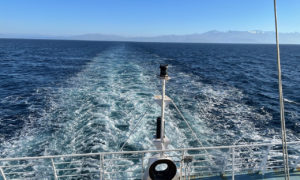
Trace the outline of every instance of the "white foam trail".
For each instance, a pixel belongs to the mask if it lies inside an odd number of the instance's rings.
[[[5,147],[2,155],[7,156],[23,156],[32,155],[31,150],[36,149],[47,154],[86,153],[90,152],[117,151],[125,140],[134,126],[138,117],[145,111],[149,111],[137,133],[133,134],[132,138],[128,142],[128,147],[135,149],[152,149],[154,148],[151,142],[154,134],[156,117],[159,115],[160,109],[153,101],[154,94],[160,94],[156,85],[160,83],[156,76],[157,72],[153,73],[148,71],[144,72],[139,61],[143,61],[144,55],[137,52],[133,52],[121,46],[103,52],[87,65],[85,69],[74,77],[68,80],[66,87],[54,89],[48,95],[50,107],[36,123],[39,127],[33,128],[30,126],[24,129],[22,135],[18,138],[2,145]],[[177,136],[180,132],[175,123],[169,122],[166,127],[170,134],[170,139],[176,140]],[[185,144],[184,138],[178,142],[181,144]],[[153,104],[150,108],[146,109],[149,104]],[[157,70],[157,63],[154,68]],[[37,93],[42,90],[40,88]]]
[[[138,117],[146,111],[149,111],[139,129],[129,140],[125,150],[154,149],[152,138],[155,133],[155,121],[160,112],[159,106],[153,103],[153,95],[160,94],[160,85],[156,75],[158,71],[158,65],[166,59],[159,57],[155,57],[151,54],[138,51],[125,46],[116,46],[101,53],[88,64],[85,69],[67,81],[66,86],[58,89],[42,88],[38,89],[36,93],[47,92],[49,101],[49,109],[41,112],[41,117],[36,123],[37,127],[27,126],[19,137],[9,142],[5,142],[2,156],[25,156],[37,151],[44,154],[54,154],[83,153],[109,151],[118,151],[137,122]],[[244,96],[243,92],[233,87],[200,83],[201,79],[186,72],[180,72],[179,68],[173,65],[172,72],[178,70],[178,74],[169,74],[173,79],[167,83],[167,93],[178,106],[197,134],[203,141],[203,145],[216,145],[235,144],[253,141],[269,141],[278,133],[264,127],[256,127],[255,121],[259,121],[261,125],[273,118],[269,112],[259,113],[254,108],[241,101]],[[198,146],[191,134],[172,106],[166,112],[166,133],[171,142],[170,148]],[[147,109],[149,104],[153,105]]]
[[[243,102],[242,99],[245,95],[239,90],[233,87],[225,86],[204,84],[199,80],[185,73],[178,73],[175,78],[177,82],[173,83],[183,87],[180,92],[174,92],[174,96],[176,96],[176,101],[183,107],[183,111],[190,121],[190,122],[197,132],[206,145],[215,145],[236,144],[254,142],[268,141],[279,133],[273,131],[265,127],[257,128],[255,121],[259,121],[259,124],[263,124],[272,119],[272,115],[266,111],[265,114],[258,113],[255,108],[248,105]],[[188,97],[196,97],[193,99]]]

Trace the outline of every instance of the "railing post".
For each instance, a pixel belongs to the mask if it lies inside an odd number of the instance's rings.
[[[184,159],[184,150],[182,150],[182,152],[180,164],[180,180],[182,179],[183,163]]]
[[[142,164],[142,174],[141,172],[142,176],[141,174],[141,179],[143,179],[144,171],[144,159],[145,153],[142,153],[141,166]]]
[[[100,153],[99,155],[99,180],[102,180],[102,167],[101,169],[102,163],[102,158],[101,160],[102,157]]]
[[[260,169],[262,173],[263,176],[265,173],[266,166],[268,158],[268,155],[271,148],[271,146],[269,145],[265,154],[264,153],[264,157],[262,161]]]
[[[222,171],[220,175],[223,177],[225,175],[225,171],[229,160],[230,153],[230,149],[228,149],[228,153],[226,154],[224,155],[226,156],[222,156],[222,162],[223,160],[222,165]]]
[[[4,180],[7,180],[3,170],[2,167],[0,167],[0,171],[2,176]]]
[[[236,179],[235,178],[234,165],[235,167],[235,149],[236,148],[232,147],[232,180]]]
[[[54,158],[51,158],[51,162],[54,174],[54,176],[55,180],[59,180],[58,179],[55,166],[53,159]]]
[[[100,162],[100,165],[99,169],[100,173],[100,180],[103,180],[104,178],[104,155],[102,154],[101,153],[99,158]]]

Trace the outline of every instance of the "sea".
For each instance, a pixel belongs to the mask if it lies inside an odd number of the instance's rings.
[[[160,107],[155,102],[153,96],[161,94],[161,83],[158,77],[160,64],[168,64],[168,73],[171,78],[166,84],[166,93],[178,107],[202,143],[198,143],[193,134],[171,103],[166,110],[166,135],[170,140],[169,148],[229,145],[268,142],[280,142],[280,124],[276,46],[259,44],[217,44],[181,43],[112,42],[48,40],[0,39],[0,158],[11,157],[53,155],[76,153],[111,152],[118,151],[127,140],[124,150],[144,150],[155,149],[152,143],[156,128],[156,119],[160,114]],[[300,45],[280,45],[286,126],[288,141],[299,140],[300,130]]]

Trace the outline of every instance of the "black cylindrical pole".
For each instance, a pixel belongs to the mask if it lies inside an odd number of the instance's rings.
[[[157,121],[156,134],[156,139],[160,139],[161,137],[161,117],[157,117]]]

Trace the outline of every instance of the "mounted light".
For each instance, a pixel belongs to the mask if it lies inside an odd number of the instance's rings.
[[[167,77],[168,77],[167,71],[168,65],[166,64],[164,65],[160,65],[160,77],[164,78]]]

